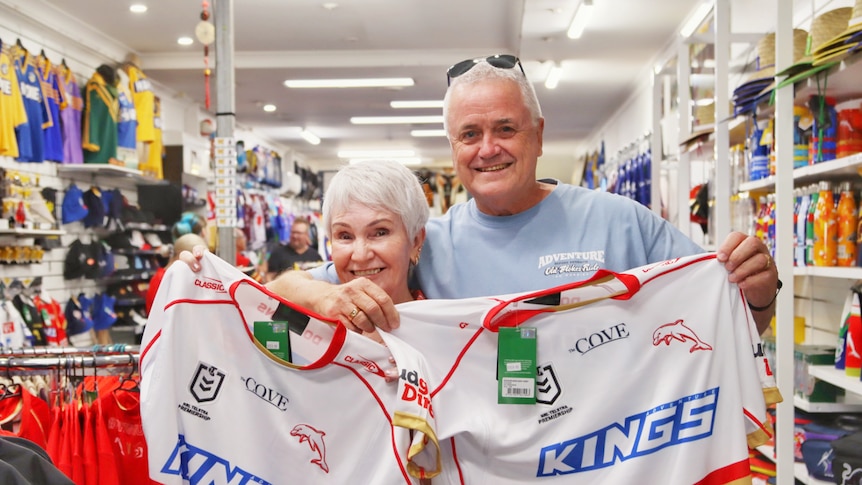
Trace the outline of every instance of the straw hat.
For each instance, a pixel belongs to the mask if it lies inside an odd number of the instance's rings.
[[[823,44],[816,48],[812,48],[812,52],[816,60],[819,57],[830,51],[834,51],[838,48],[843,47],[850,48],[854,45],[847,46],[847,41],[856,33],[862,31],[862,0],[856,0],[846,27],[842,32],[836,35]]]
[[[793,52],[793,62],[796,63],[802,60],[805,56],[808,38],[808,32],[802,29],[793,29],[793,43],[794,47]],[[777,82],[773,76],[771,83],[757,94],[756,98],[759,99],[768,95],[775,89]]]
[[[799,60],[777,74],[779,76],[783,76],[788,75],[792,76],[808,69],[812,66],[814,59],[813,53],[822,48],[834,38],[845,31],[848,27],[853,9],[849,7],[843,7],[832,10],[823,13],[812,20],[810,34],[811,40],[809,53],[805,55]]]

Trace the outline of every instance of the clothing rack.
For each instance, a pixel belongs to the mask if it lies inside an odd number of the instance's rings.
[[[139,346],[122,344],[99,345],[88,348],[64,347],[47,347],[12,349],[0,349],[0,377],[4,376],[43,374],[51,372],[61,372],[66,375],[79,377],[114,374],[132,374],[137,370],[139,361]]]

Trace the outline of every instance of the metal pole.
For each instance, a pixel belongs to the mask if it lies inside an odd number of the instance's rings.
[[[776,439],[777,474],[778,484],[794,484],[794,421],[795,409],[793,400],[794,378],[794,346],[793,333],[794,303],[793,252],[792,243],[794,227],[793,220],[793,197],[794,139],[793,114],[794,86],[786,86],[776,92],[775,106],[776,196],[776,248],[775,255],[776,265],[786,286],[778,296],[776,311],[776,379],[784,400],[777,408]],[[789,0],[778,0],[774,5],[777,11],[776,44],[776,69],[781,70],[792,64],[793,46],[793,2]]]
[[[216,120],[217,124],[216,137],[223,139],[233,139],[235,128],[234,35],[234,21],[232,0],[214,0],[215,50],[216,66],[215,70],[216,86]],[[234,227],[218,224],[218,245],[217,252],[218,256],[232,264],[236,261],[236,249],[234,237]],[[234,161],[233,173],[235,173],[235,159]]]

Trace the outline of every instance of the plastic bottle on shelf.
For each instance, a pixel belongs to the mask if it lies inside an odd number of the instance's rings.
[[[802,208],[804,192],[803,188],[795,188],[794,191],[793,225],[793,254],[794,266],[799,266],[799,260],[798,256],[800,247],[804,247],[804,238],[800,239],[800,234],[798,229],[799,225],[799,215]]]
[[[805,266],[814,266],[814,237],[815,215],[817,205],[819,197],[819,188],[815,183],[809,186],[810,199],[806,219],[805,252]]]
[[[838,223],[831,183],[827,181],[820,181],[819,186],[819,193],[814,216],[814,252],[813,257],[815,266],[837,266],[837,235]]]
[[[766,244],[766,226],[767,210],[768,206],[766,197],[761,195],[758,199],[757,217],[755,218],[754,229],[754,235],[759,239]]]
[[[856,262],[857,221],[858,223],[857,206],[850,182],[842,182],[840,185],[840,195],[837,210],[838,225],[837,260],[837,266],[855,266]]]
[[[809,162],[809,145],[810,135],[808,130],[813,122],[810,111],[805,106],[794,106],[794,169],[806,166]]]
[[[775,234],[776,229],[775,220],[775,201],[776,199],[775,194],[767,194],[767,201],[766,224],[766,244],[770,254],[774,259],[775,255],[775,249],[776,245]]]

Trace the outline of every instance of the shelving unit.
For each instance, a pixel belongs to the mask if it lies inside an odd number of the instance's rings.
[[[66,231],[62,230],[46,230],[32,229],[12,228],[10,229],[0,229],[0,236],[29,237],[54,236],[61,236],[66,234]]]
[[[79,179],[86,177],[104,176],[109,177],[125,177],[133,179],[136,184],[141,185],[158,185],[167,184],[167,181],[144,175],[142,171],[121,166],[106,164],[82,164],[78,165],[59,165],[57,168],[57,175],[64,178]]]
[[[679,181],[669,196],[682,207],[686,208],[694,171],[692,161],[715,162],[710,194],[715,209],[710,213],[711,239],[720,241],[726,233],[726,213],[721,210],[730,198],[748,198],[774,193],[777,197],[775,262],[785,286],[777,303],[776,377],[786,401],[778,406],[776,438],[781,450],[793,449],[793,415],[795,409],[813,413],[862,412],[862,382],[828,366],[810,367],[810,375],[844,389],[846,394],[842,403],[812,403],[793,395],[794,371],[794,321],[797,316],[806,316],[806,343],[831,343],[837,340],[839,320],[832,317],[841,310],[837,289],[850,287],[855,280],[862,280],[862,267],[794,267],[793,191],[795,187],[808,185],[821,180],[837,181],[852,180],[862,186],[862,153],[793,170],[794,142],[793,105],[804,105],[812,94],[825,94],[838,102],[862,97],[862,54],[858,54],[823,72],[829,81],[818,84],[826,92],[818,93],[817,79],[811,78],[776,91],[772,104],[763,103],[755,112],[758,121],[774,117],[775,154],[778,160],[776,174],[764,179],[741,183],[727,196],[727,171],[734,161],[727,152],[733,145],[745,142],[745,132],[750,123],[745,116],[723,117],[717,112],[714,124],[699,125],[697,138],[692,136],[692,98],[699,99],[703,86],[694,75],[694,54],[687,41],[682,41],[674,64],[677,68],[679,100],[679,131],[671,134],[681,141],[677,158],[679,162],[672,165]],[[689,42],[708,43],[714,51],[714,100],[716,108],[727,107],[727,95],[734,87],[726,85],[733,70],[721,56],[730,52],[730,43],[741,41],[729,31],[728,13],[731,0],[715,0],[712,16],[712,33]],[[794,18],[792,5],[782,1],[776,8],[775,26],[769,29],[776,33],[776,63],[780,68],[792,64]],[[776,459],[779,485],[794,484],[794,478],[804,483],[818,484],[829,483],[809,477],[803,463],[793,463],[793,457],[783,453]],[[658,87],[653,90],[655,100],[653,127],[662,127],[660,105],[669,90]],[[681,212],[676,225],[686,234],[692,235],[687,218]],[[824,11],[834,8],[827,3],[818,7]],[[771,447],[765,455],[772,458]],[[822,292],[831,292],[825,299]]]

